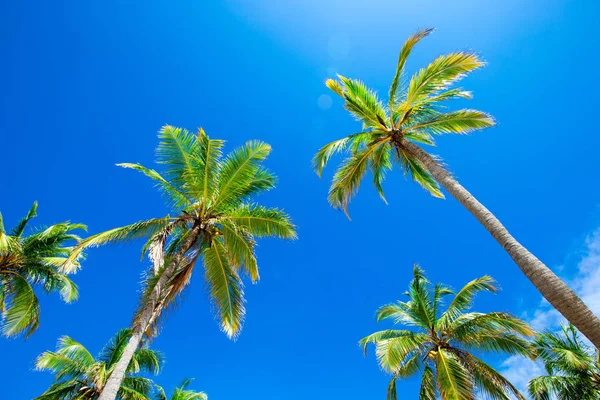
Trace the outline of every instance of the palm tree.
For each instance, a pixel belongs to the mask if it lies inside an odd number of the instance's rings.
[[[570,321],[596,346],[600,347],[600,321],[571,289],[546,266],[515,239],[492,213],[486,208],[449,173],[437,157],[426,152],[420,145],[435,145],[434,136],[445,134],[463,134],[495,125],[491,115],[476,110],[466,109],[446,112],[441,104],[445,100],[471,98],[471,94],[459,88],[449,88],[456,82],[468,74],[484,65],[475,53],[461,52],[442,55],[412,76],[406,85],[401,84],[406,61],[414,45],[430,33],[430,28],[410,36],[401,49],[395,75],[390,86],[388,104],[384,105],[374,92],[361,81],[338,75],[338,80],[328,79],[325,84],[344,100],[345,107],[362,125],[362,130],[326,145],[314,156],[313,165],[319,177],[331,156],[347,149],[350,154],[336,171],[329,192],[329,201],[333,207],[343,209],[348,215],[348,203],[358,190],[362,179],[369,168],[372,172],[374,186],[385,202],[382,184],[386,174],[396,161],[403,171],[435,197],[444,198],[439,185],[443,187],[471,212],[475,217],[508,253],[521,270],[540,292],[566,319]]]
[[[121,329],[102,350],[96,360],[85,347],[68,336],[64,336],[59,339],[56,352],[47,351],[40,355],[36,362],[37,370],[50,371],[56,375],[55,383],[50,386],[46,391],[34,400],[94,400],[98,398],[110,374],[114,369],[132,334],[131,329]],[[158,374],[163,361],[162,355],[144,345],[135,351],[126,371],[126,375],[118,390],[118,399],[125,400],[142,400],[149,399],[155,388],[154,383],[149,379],[138,375],[142,373]]]
[[[188,379],[183,381],[181,385],[176,388],[169,399],[172,400],[207,400],[208,396],[203,392],[197,392],[192,390],[188,390],[188,387],[193,380],[194,379]],[[162,388],[160,388],[158,396],[157,395],[156,400],[168,400],[167,396]]]
[[[420,400],[435,400],[439,394],[443,400],[468,400],[487,396],[494,399],[509,399],[510,394],[520,399],[525,399],[512,384],[490,366],[472,353],[472,351],[501,353],[533,356],[532,346],[525,337],[533,335],[533,331],[521,320],[503,312],[480,313],[476,312],[466,312],[471,306],[474,295],[481,291],[497,292],[493,279],[487,276],[471,281],[456,293],[439,283],[432,289],[420,266],[414,265],[414,277],[406,293],[410,300],[406,302],[400,301],[382,306],[377,312],[377,321],[388,319],[411,329],[390,329],[376,332],[364,338],[359,342],[366,354],[368,343],[374,343],[379,364],[387,372],[393,374],[388,389],[388,400],[396,400],[396,381],[422,371]],[[443,300],[447,295],[455,295],[446,310],[442,312]]]
[[[162,174],[137,164],[118,164],[123,167],[136,170],[151,178],[165,195],[175,214],[139,222],[94,235],[82,241],[70,259],[75,259],[79,251],[87,247],[126,241],[137,238],[148,238],[144,247],[153,263],[153,270],[149,272],[138,310],[134,318],[132,336],[103,391],[100,400],[113,400],[133,353],[145,334],[153,335],[157,321],[165,307],[174,301],[189,282],[197,261],[201,260],[210,295],[223,331],[232,339],[239,334],[245,314],[242,275],[248,275],[253,283],[260,279],[255,254],[255,238],[265,237],[295,238],[295,229],[288,216],[280,209],[263,207],[251,201],[257,194],[275,187],[275,176],[261,165],[270,152],[270,145],[254,139],[222,158],[223,141],[209,138],[201,128],[196,135],[178,128],[166,126],[159,131],[160,142],[157,151],[157,163],[163,167]],[[62,266],[65,271],[71,271],[74,267],[69,260]]]
[[[27,215],[10,231],[6,233],[1,213],[0,219],[0,325],[3,335],[8,337],[24,333],[26,338],[39,327],[39,303],[33,288],[39,285],[48,293],[53,292],[58,292],[64,301],[69,303],[77,299],[78,295],[77,287],[65,273],[59,271],[58,267],[71,255],[72,248],[66,243],[79,240],[78,236],[72,233],[78,229],[85,229],[84,225],[64,222],[45,228],[37,229],[27,236],[24,235],[29,221],[37,215],[37,202],[34,203]],[[82,254],[78,254],[72,257],[73,264],[78,266],[78,260]]]
[[[587,345],[580,339],[574,326],[570,324],[562,327],[562,335],[547,332],[539,335],[534,344],[539,358],[544,362],[548,375],[535,378],[528,383],[529,395],[536,400],[548,400],[552,398],[563,400],[577,399],[586,400],[600,400],[600,362],[598,350]]]

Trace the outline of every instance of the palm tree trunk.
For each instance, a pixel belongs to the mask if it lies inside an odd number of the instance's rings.
[[[163,303],[162,291],[175,273],[179,264],[189,249],[193,246],[196,241],[198,236],[197,231],[193,231],[184,242],[179,252],[175,255],[162,274],[153,289],[142,309],[139,317],[132,330],[132,335],[115,367],[109,377],[98,399],[99,400],[115,400],[119,389],[125,376],[128,367],[135,352],[139,346],[147,329],[160,314]]]
[[[465,207],[466,207],[505,250],[511,257],[521,270],[548,302],[569,321],[598,348],[600,348],[600,320],[572,290],[542,262],[538,259],[515,239],[494,215],[448,173],[437,161],[421,148],[408,140],[404,140],[401,145],[406,150],[422,163],[438,182]]]

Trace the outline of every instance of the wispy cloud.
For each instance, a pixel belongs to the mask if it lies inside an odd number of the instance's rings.
[[[600,227],[585,238],[576,268],[576,274],[571,277],[562,277],[591,309],[596,315],[600,315],[600,268]],[[501,373],[523,392],[527,393],[527,381],[544,373],[543,365],[518,356],[512,356],[503,362],[501,366]],[[558,330],[560,324],[565,322],[564,318],[554,309],[550,305],[547,301],[543,300],[537,309],[532,312],[526,313],[525,318],[528,319],[533,328],[539,331],[550,330]]]

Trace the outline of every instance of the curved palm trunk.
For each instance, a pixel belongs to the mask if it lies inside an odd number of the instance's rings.
[[[128,367],[133,355],[139,346],[146,331],[160,314],[162,310],[164,296],[161,296],[162,291],[173,276],[185,254],[193,245],[196,241],[198,235],[196,233],[190,234],[183,244],[180,251],[175,255],[162,274],[152,291],[146,303],[140,313],[140,317],[132,330],[132,335],[127,344],[121,356],[103,388],[98,400],[115,400],[119,389],[125,376]]]
[[[494,215],[448,173],[435,159],[414,143],[404,140],[401,145],[424,165],[437,181],[464,206],[465,206],[507,252],[522,271],[549,303],[556,309],[598,348],[600,348],[600,320],[572,290],[542,262],[538,259],[515,239]]]

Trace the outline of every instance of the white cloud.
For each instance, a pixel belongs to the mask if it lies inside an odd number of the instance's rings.
[[[581,255],[577,264],[575,277],[564,278],[572,289],[577,293],[596,315],[600,315],[600,227],[586,238]],[[519,356],[512,356],[502,363],[500,372],[520,390],[523,394],[527,393],[527,381],[544,373],[544,368],[539,362],[535,362]],[[561,314],[551,307],[547,301],[542,300],[539,307],[532,312],[526,313],[526,317],[533,328],[539,331],[550,330],[557,330],[565,321]],[[555,269],[561,271],[567,270],[562,267]]]
[[[586,243],[587,253],[581,260],[578,265],[579,275],[574,283],[574,290],[580,295],[582,299],[596,315],[600,315],[600,229],[598,229],[586,239]]]
[[[523,395],[527,396],[527,383],[533,378],[544,374],[544,367],[539,362],[535,362],[521,356],[511,356],[502,363],[500,373],[514,385]]]

